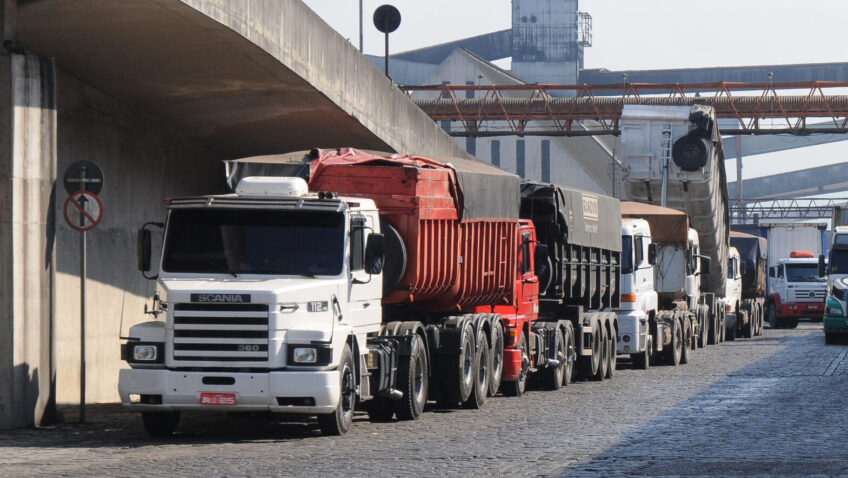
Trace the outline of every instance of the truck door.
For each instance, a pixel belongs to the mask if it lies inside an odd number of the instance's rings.
[[[370,275],[365,270],[365,250],[368,236],[374,231],[376,220],[375,216],[365,215],[353,215],[351,219],[351,229],[349,243],[350,290],[348,303],[347,322],[353,327],[356,334],[361,334],[378,330],[381,322],[381,309],[382,275]],[[364,344],[364,336],[361,337]]]

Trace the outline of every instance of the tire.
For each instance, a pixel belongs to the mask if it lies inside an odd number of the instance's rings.
[[[825,342],[828,346],[829,345],[835,344],[836,340],[835,334],[830,332],[826,332],[824,333],[825,337]]]
[[[592,330],[592,355],[579,357],[578,363],[579,375],[583,378],[591,378],[597,375],[598,371],[601,368],[601,364],[603,352],[603,336],[596,320]]]
[[[725,339],[728,341],[735,341],[736,335],[736,328],[734,327],[732,328],[726,328],[725,331]]]
[[[642,353],[631,354],[631,358],[633,361],[635,369],[646,370],[650,367],[651,350],[653,343],[651,338],[649,334],[647,341],[645,349]]]
[[[720,336],[719,321],[716,310],[716,315],[714,315],[710,321],[710,325],[709,329],[707,333],[707,343],[710,345],[717,345],[720,341]]]
[[[461,351],[455,355],[449,355],[445,357],[446,369],[444,376],[444,401],[454,405],[464,403],[470,396],[473,388],[475,371],[475,360],[476,352],[474,331],[469,321],[466,321],[463,327],[457,332],[461,333],[460,341]]]
[[[179,423],[180,415],[179,411],[172,412],[141,412],[143,425],[145,430],[151,437],[160,438],[164,438],[173,435]]]
[[[489,341],[484,330],[480,326],[476,340],[475,375],[471,394],[467,400],[463,403],[463,408],[470,409],[479,409],[483,406],[488,395],[489,386],[491,381],[491,351]]]
[[[754,324],[755,316],[753,308],[750,310],[743,312],[743,316],[747,315],[747,323],[743,330],[743,338],[753,338],[755,333],[755,326]]]
[[[529,368],[529,350],[526,337],[522,332],[519,344],[519,348],[522,352],[522,369],[518,379],[513,381],[506,382],[502,382],[501,386],[501,390],[504,395],[514,397],[521,396],[524,392],[526,388],[527,375]]]
[[[708,331],[710,330],[706,307],[701,306],[697,309],[699,313],[697,317],[700,328],[698,337],[697,344],[699,348],[703,348],[707,345],[708,341]]]
[[[592,378],[595,381],[601,381],[606,377],[608,369],[609,360],[608,356],[610,347],[608,334],[607,334],[605,326],[601,324],[599,327],[601,335],[601,356],[599,364],[595,374]]]
[[[415,420],[420,417],[426,404],[429,385],[429,367],[427,359],[426,349],[423,339],[419,336],[414,337],[409,358],[402,357],[397,372],[399,386],[403,393],[403,398],[394,402],[398,420]]]
[[[720,344],[724,342],[726,338],[726,333],[724,313],[722,313],[722,317],[720,319],[719,324],[720,334],[719,338]]]
[[[680,138],[673,144],[672,151],[672,156],[674,163],[678,165],[683,171],[696,171],[706,164],[711,147],[710,142],[707,138],[693,135],[687,135]]]
[[[392,420],[395,414],[395,404],[393,400],[383,396],[376,396],[366,404],[366,410],[368,414],[370,421],[375,422],[388,422]]]
[[[684,342],[681,350],[680,359],[679,364],[689,364],[690,346],[690,340],[692,339],[691,328],[691,323],[688,317],[682,314],[680,319],[679,319],[682,325]]]
[[[548,390],[559,390],[565,380],[564,376],[566,370],[567,354],[564,336],[561,329],[557,328],[555,336],[556,344],[555,343],[556,358],[560,363],[554,367],[549,366],[542,370],[541,377],[541,384],[543,389]]]
[[[339,402],[334,412],[327,414],[318,415],[318,421],[320,429],[324,435],[330,435],[339,436],[348,432],[352,424],[354,411],[356,400],[356,386],[355,367],[350,346],[346,344],[343,350],[339,369],[340,391]]]
[[[497,392],[501,382],[503,374],[504,360],[504,335],[503,328],[499,320],[493,322],[494,326],[492,332],[492,340],[490,357],[492,357],[491,378],[489,386],[489,396],[494,396]],[[497,319],[501,316],[495,316]]]
[[[674,320],[672,323],[671,344],[669,344],[668,348],[663,350],[664,357],[664,361],[667,365],[676,366],[680,364],[682,354],[683,342],[683,332],[680,324],[678,320]]]
[[[785,319],[785,323],[784,324],[786,328],[793,329],[797,328],[799,322],[799,318],[797,317],[791,317],[793,318],[789,318]]]
[[[565,371],[563,379],[563,386],[567,386],[574,381],[576,373],[575,360],[575,338],[572,325],[568,322],[565,328],[564,339],[566,354],[566,362]]]
[[[617,334],[615,328],[611,323],[610,327],[609,338],[608,361],[607,368],[607,372],[605,378],[612,379],[614,375],[617,364]]]
[[[767,307],[767,313],[766,311],[767,320],[769,324],[771,329],[776,329],[780,328],[780,322],[775,310],[774,305],[770,303]]]

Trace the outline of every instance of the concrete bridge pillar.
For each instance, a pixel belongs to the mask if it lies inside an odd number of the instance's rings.
[[[55,380],[51,345],[52,337],[55,217],[53,213],[57,172],[56,133],[56,69],[53,60],[33,55],[1,54],[0,59],[0,429],[43,424],[52,420],[54,411],[53,384]]]

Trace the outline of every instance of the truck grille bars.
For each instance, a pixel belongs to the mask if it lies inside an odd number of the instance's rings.
[[[483,137],[517,135],[526,136],[576,136],[620,134],[619,121],[624,104],[689,106],[699,104],[713,106],[719,118],[734,119],[719,126],[723,135],[760,134],[783,134],[848,133],[848,82],[750,83],[719,82],[703,84],[639,84],[631,83],[616,85],[516,85],[495,86],[455,85],[409,86],[402,87],[433,120],[460,123],[460,129],[448,131],[454,137]],[[806,124],[810,118],[822,120],[820,124]],[[465,99],[466,94],[473,94],[475,98]]]
[[[181,303],[174,306],[173,359],[177,366],[208,366],[213,362],[231,362],[233,367],[245,364],[254,366],[266,364],[268,360],[269,330],[269,310],[267,304],[205,304]]]

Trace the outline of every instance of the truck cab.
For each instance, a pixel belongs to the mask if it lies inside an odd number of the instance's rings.
[[[306,182],[299,178],[243,178],[234,194],[174,199],[167,202],[168,211],[153,311],[154,320],[133,326],[121,353],[130,368],[119,371],[119,392],[125,408],[141,412],[146,430],[154,435],[171,434],[184,410],[263,411],[318,415],[323,431],[337,434],[349,427],[357,394],[368,395],[367,338],[380,332],[383,247],[377,208],[370,199],[339,197],[331,193],[308,194]],[[140,235],[140,269],[150,269],[151,240],[148,227]]]
[[[846,298],[846,291],[848,291],[848,226],[837,226],[833,229],[831,250],[829,256],[829,261],[826,265],[822,263],[822,272],[826,274],[827,292],[825,313],[823,319],[823,325],[826,343],[834,343],[839,336],[848,336],[848,304]]]
[[[810,251],[792,251],[789,258],[782,259],[769,268],[767,320],[772,328],[796,328],[800,317],[808,317],[814,320],[821,320],[824,314],[825,298],[827,290],[827,280],[818,274],[818,261]]]
[[[654,265],[656,261],[656,248],[652,243],[649,223],[645,219],[622,218],[622,240],[621,305],[617,311],[620,339],[617,345],[617,354],[632,355],[635,361],[644,368],[647,363],[640,353],[647,351],[648,355],[653,345],[649,321],[655,317],[658,307],[657,293],[654,284]]]
[[[743,265],[738,250],[734,247],[730,247],[728,253],[727,275],[725,285],[725,292],[724,299],[726,307],[726,313],[725,318],[728,337],[731,339],[735,338],[737,330],[739,330],[747,318],[742,316],[744,313],[741,308],[742,296],[742,277],[743,273],[742,269]]]

